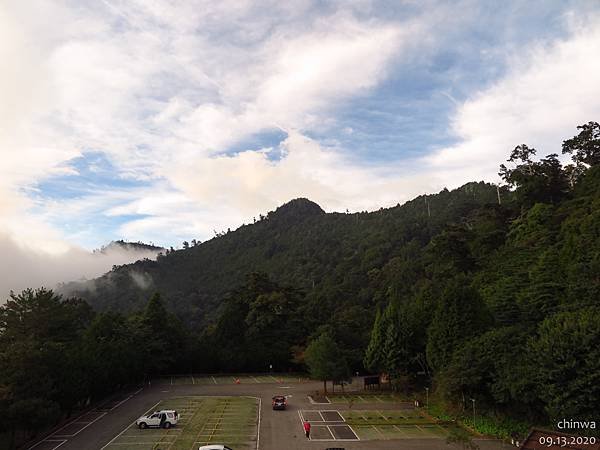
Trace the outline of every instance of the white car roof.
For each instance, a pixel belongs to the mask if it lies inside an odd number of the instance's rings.
[[[207,445],[209,446],[205,446],[199,447],[199,450],[224,450],[224,445]]]
[[[177,411],[173,410],[160,410],[158,411],[154,411],[146,414],[140,417],[140,418],[144,417],[148,417],[154,414],[169,413],[174,413]]]

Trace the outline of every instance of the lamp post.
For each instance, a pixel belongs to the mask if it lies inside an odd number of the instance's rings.
[[[469,399],[472,401],[473,409],[473,428],[475,429],[475,399],[473,398]]]
[[[426,392],[426,405],[428,411],[429,406],[428,395],[429,391],[429,387],[427,387],[425,388]]]

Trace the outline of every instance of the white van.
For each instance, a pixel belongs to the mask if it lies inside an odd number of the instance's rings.
[[[203,446],[199,447],[199,450],[234,450],[224,445],[206,445],[208,446]]]
[[[160,411],[156,411],[151,414],[143,416],[136,420],[136,424],[141,430],[148,427],[169,428],[177,424],[179,416],[176,410],[162,410]]]

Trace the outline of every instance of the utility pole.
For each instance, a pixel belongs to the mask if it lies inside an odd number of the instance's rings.
[[[424,388],[426,389],[426,407],[428,411],[429,405],[429,399],[428,401],[429,397],[428,395],[429,391],[429,387]]]
[[[499,185],[496,185],[497,191],[498,204],[501,205],[501,199],[500,194]]]
[[[475,417],[476,419],[475,412],[475,400],[476,399],[472,398],[471,399],[473,406],[473,427],[475,430]]]

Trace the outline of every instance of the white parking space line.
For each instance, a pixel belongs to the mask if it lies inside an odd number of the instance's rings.
[[[383,419],[389,422],[389,420],[384,414],[383,415],[381,411],[377,410],[376,413],[380,415]]]
[[[345,422],[345,420],[339,410],[322,410],[321,413],[325,412],[329,412],[336,413],[339,417],[341,419],[331,420],[326,420],[326,422]]]
[[[303,425],[305,421],[304,417],[301,411],[302,410],[298,410],[298,414],[301,422],[301,425]]]
[[[374,425],[371,427],[376,430],[382,437],[382,439],[386,439],[385,435],[383,434],[381,430],[380,430]]]
[[[217,382],[214,376],[211,376],[212,380],[213,380],[214,384],[217,384]]]
[[[326,428],[330,435],[330,438],[323,438],[315,439],[313,436],[309,437],[310,442],[311,441],[334,441],[336,440],[334,436],[329,427],[330,426],[317,425],[319,426],[314,426],[314,428],[321,427]]]
[[[354,434],[355,435],[357,439],[355,440],[360,440],[360,438],[353,428],[349,425],[347,425]]]
[[[59,429],[53,434],[55,434],[57,433],[71,424],[79,422],[79,418],[80,419],[91,412],[89,411],[82,414],[76,418]]]
[[[71,437],[75,436],[98,420],[106,415],[107,414],[106,412],[101,414],[96,418],[90,422],[85,425],[76,432],[72,434],[58,434],[58,431],[51,435],[51,437]],[[77,423],[86,423],[84,422],[74,422]]]
[[[111,411],[115,409],[127,401],[132,398],[133,395],[131,395],[129,396],[120,402],[118,403],[109,410]]]
[[[259,450],[260,440],[260,431],[261,419],[262,399],[259,397],[251,397],[257,399],[259,403],[258,408],[258,421],[257,426],[256,445],[256,450]]]
[[[260,383],[260,382],[256,377],[252,376],[251,377],[256,383]]]
[[[64,438],[70,438],[77,435],[95,422],[107,415],[107,412],[93,411],[89,411],[82,414],[50,435],[48,439],[44,439],[28,449],[30,450],[38,446],[44,442],[55,442],[59,444],[48,450],[53,450],[63,445],[63,444],[69,440]],[[74,433],[68,434],[61,434],[61,431],[74,424],[84,425]],[[136,391],[110,409],[111,411],[118,407],[143,390],[143,388],[141,388]],[[79,420],[93,413],[99,414],[92,420]],[[51,439],[56,438],[58,439]]]
[[[33,446],[28,449],[29,450],[33,449],[39,445],[45,442],[58,442],[58,445],[57,445],[51,449],[48,450],[54,450],[62,445],[67,441],[66,439],[62,440],[57,440],[47,439],[37,443]]]
[[[125,433],[131,426],[131,425],[135,424],[135,421],[130,424],[110,441],[99,450],[103,450],[110,445],[119,437]],[[154,408],[160,404],[160,401],[159,401],[144,413],[145,414],[149,413],[149,412],[154,410]]]
[[[178,436],[174,434],[153,435],[145,436],[140,436],[140,434],[124,434],[120,436],[123,439],[127,438],[132,439],[138,439],[143,438],[156,440],[156,437],[171,438],[178,438]]]
[[[50,440],[45,441],[48,442],[60,442],[56,446],[51,449],[54,450],[59,447],[63,445],[63,444],[68,441],[66,440],[58,441]]]

